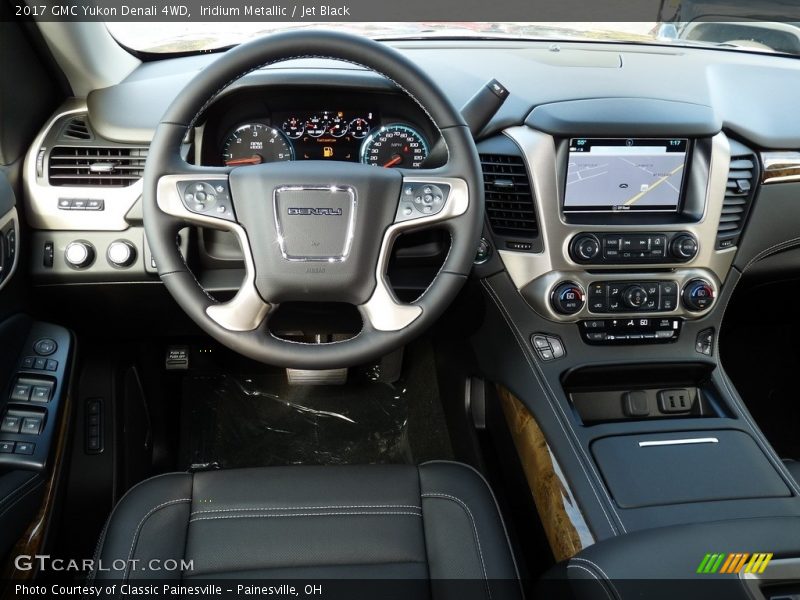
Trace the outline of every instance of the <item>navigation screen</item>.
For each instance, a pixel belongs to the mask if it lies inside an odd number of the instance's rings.
[[[687,156],[688,139],[601,139],[575,138],[570,140],[564,210],[568,212],[651,211],[677,211],[680,203],[683,179]]]

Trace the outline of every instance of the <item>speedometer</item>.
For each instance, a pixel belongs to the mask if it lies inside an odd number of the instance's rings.
[[[223,147],[222,156],[225,166],[239,166],[293,160],[293,150],[289,141],[281,131],[260,123],[252,123],[239,126],[226,138]]]
[[[428,145],[421,134],[409,126],[398,124],[390,124],[379,129],[367,137],[361,146],[361,163],[388,168],[393,167],[420,168],[428,155]]]

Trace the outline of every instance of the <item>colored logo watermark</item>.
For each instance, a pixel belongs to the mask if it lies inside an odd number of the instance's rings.
[[[773,556],[773,553],[707,553],[703,558],[696,571],[699,574],[726,574],[749,573],[763,573]]]

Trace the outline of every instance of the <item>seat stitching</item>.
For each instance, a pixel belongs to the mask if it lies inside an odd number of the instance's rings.
[[[610,518],[596,488],[593,480],[590,476],[585,465],[577,451],[576,446],[580,448],[593,472],[599,478],[590,458],[588,457],[580,444],[576,443],[577,435],[568,417],[558,402],[553,402],[543,384],[526,348],[520,340],[525,338],[507,312],[504,305],[492,287],[486,280],[482,280],[482,284],[499,310],[504,321],[513,328],[512,335],[520,348],[527,363],[546,399],[569,443],[570,448],[575,456],[579,465],[588,479],[589,486],[596,498],[600,507],[614,534],[618,534],[617,528]],[[627,532],[621,517],[614,508],[612,500],[605,489],[600,485],[600,489],[609,501],[609,507],[616,515],[623,532]],[[570,437],[564,425],[564,420],[575,437]],[[554,403],[564,416],[563,421],[559,416]],[[544,382],[549,386],[546,377]],[[515,330],[518,336],[514,334]]]
[[[489,494],[493,502],[503,530],[509,552],[517,579],[520,584],[521,597],[525,597],[524,591],[521,581],[522,581],[511,541],[506,524],[501,511],[499,504],[491,486],[485,476],[479,470],[472,466],[464,463],[449,460],[433,459],[421,464],[420,467],[431,464],[442,464],[457,465],[462,468],[466,468],[475,474],[482,482]]]
[[[158,479],[183,475],[183,473],[163,473],[141,481],[129,488],[117,502],[113,506],[111,512],[106,520],[99,539],[95,548],[94,559],[95,557],[94,566],[87,579],[88,582],[92,582],[95,579],[99,562],[100,554],[103,549],[108,529],[116,513],[117,509],[127,497],[133,493],[138,488],[144,486],[145,483]]]
[[[492,596],[486,567],[482,551],[475,519],[471,511],[466,503],[460,499],[452,495],[438,492],[433,492],[420,495],[423,498],[432,498],[447,499],[459,504],[469,517],[472,525],[474,536],[484,576],[488,597],[491,600]]]
[[[198,521],[245,518],[280,518],[297,517],[320,516],[362,516],[381,515],[390,516],[395,515],[400,516],[404,515],[422,517],[421,512],[395,511],[362,511],[358,512],[336,512],[314,513],[271,514],[249,515],[225,515],[209,517],[199,517],[190,519],[189,523]]]
[[[187,502],[191,502],[191,498],[184,498],[180,499],[175,499],[159,504],[146,513],[137,526],[134,533],[128,556],[128,560],[123,575],[123,581],[127,581],[129,572],[129,566],[133,556],[140,532],[144,524],[153,514],[161,509],[171,505]]]
[[[622,597],[620,593],[616,588],[613,581],[603,569],[599,565],[592,561],[588,559],[581,557],[574,557],[570,560],[584,562],[590,565],[598,571],[609,583],[618,597]]]
[[[590,574],[595,581],[597,581],[601,588],[604,592],[606,596],[609,600],[613,600],[611,595],[607,587],[603,584],[603,580],[598,577],[598,575],[591,570],[581,565],[568,564],[567,569],[573,568],[574,569],[580,569]]]
[[[398,505],[387,504],[389,505],[345,505],[315,506],[269,507],[235,508],[201,510],[193,511],[190,516],[199,514],[233,512],[266,511],[303,510],[318,510],[341,509],[356,509],[397,508],[401,508],[421,510],[421,506],[396,504]]]

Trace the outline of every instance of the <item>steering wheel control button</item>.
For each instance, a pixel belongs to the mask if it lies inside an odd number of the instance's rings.
[[[126,268],[131,266],[136,259],[137,253],[135,247],[128,240],[116,240],[110,244],[107,250],[106,255],[108,261],[113,267],[120,268]]]
[[[212,181],[207,182],[185,181],[177,184],[180,197],[184,206],[191,212],[230,221],[235,221],[235,215],[227,182],[223,183]]]
[[[582,309],[585,303],[585,294],[580,286],[572,282],[563,282],[556,287],[553,292],[551,298],[552,305],[555,311],[561,314],[570,315],[577,313]]]
[[[396,217],[397,222],[407,221],[413,219],[430,216],[437,214],[444,208],[450,189],[449,185],[426,183],[409,183],[404,186]]]
[[[48,356],[53,354],[57,349],[57,343],[53,340],[49,338],[41,338],[34,343],[33,348],[35,353],[41,356]]]
[[[531,342],[537,354],[541,360],[547,362],[564,357],[566,353],[562,340],[556,336],[541,334],[534,334],[531,338]]]
[[[95,256],[94,248],[90,243],[82,241],[76,241],[67,245],[64,252],[65,260],[69,266],[75,269],[81,269],[89,267],[93,263]]]
[[[693,312],[700,312],[708,309],[713,305],[715,298],[715,291],[711,283],[703,279],[696,279],[689,282],[685,287],[683,293],[683,303],[686,309]]]

